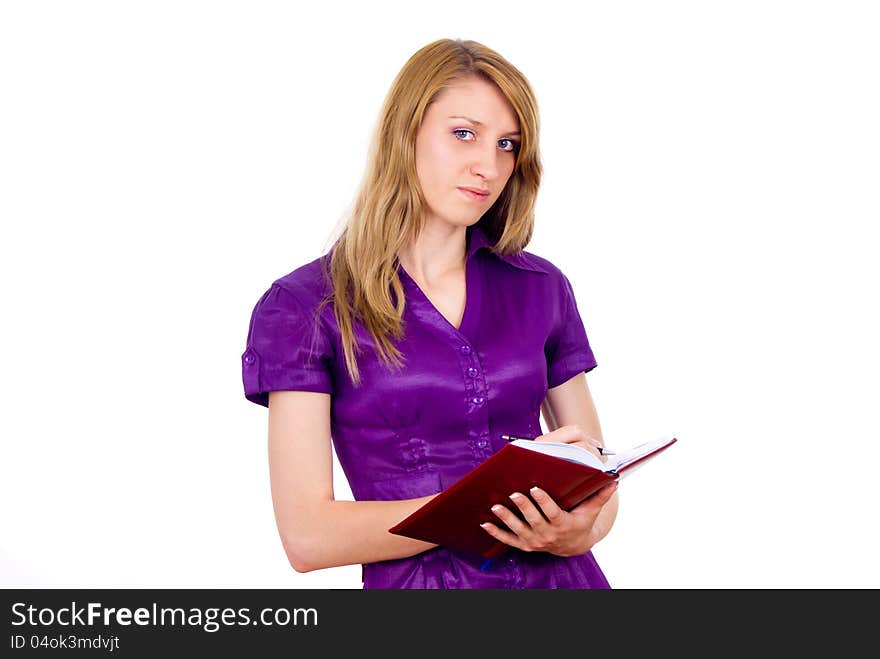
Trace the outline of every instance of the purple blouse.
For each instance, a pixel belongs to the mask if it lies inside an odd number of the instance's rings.
[[[268,407],[268,391],[300,390],[330,393],[332,443],[355,500],[394,500],[414,498],[440,492],[505,445],[500,434],[541,435],[540,408],[548,389],[597,366],[568,280],[553,263],[528,252],[499,257],[479,224],[467,228],[466,305],[458,330],[441,314],[401,266],[399,273],[405,294],[404,337],[397,345],[407,362],[401,371],[388,370],[373,349],[375,344],[363,324],[355,323],[356,336],[363,349],[357,357],[363,384],[355,389],[348,377],[340,335],[330,304],[315,313],[319,300],[331,290],[321,271],[319,258],[276,280],[254,306],[242,363],[244,393],[248,400]],[[545,552],[525,552],[511,547],[503,558],[485,565],[480,556],[439,546],[411,557],[364,564],[364,588],[610,588],[592,553],[562,558]]]

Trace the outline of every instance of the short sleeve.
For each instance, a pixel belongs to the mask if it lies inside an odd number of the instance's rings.
[[[326,335],[316,313],[317,305],[306,305],[291,292],[276,283],[260,298],[252,312],[246,348],[242,356],[242,375],[245,397],[252,402],[268,407],[269,392],[277,390],[295,390],[333,393],[332,365],[333,361],[332,343]]]
[[[545,354],[547,361],[547,373],[548,389],[560,385],[581,372],[588,372],[596,367],[597,363],[590,345],[584,325],[578,309],[573,289],[567,277],[561,271],[558,286],[556,322],[545,345]]]

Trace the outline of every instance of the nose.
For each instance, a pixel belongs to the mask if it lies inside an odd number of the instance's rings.
[[[500,159],[505,157],[505,154],[501,153],[497,145],[493,144],[486,148],[481,148],[474,151],[474,158],[471,165],[471,172],[487,181],[492,181],[498,178],[500,167]]]

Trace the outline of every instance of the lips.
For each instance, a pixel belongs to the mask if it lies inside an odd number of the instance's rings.
[[[489,192],[488,190],[484,190],[479,188],[467,187],[460,187],[460,189],[484,196],[488,196]]]

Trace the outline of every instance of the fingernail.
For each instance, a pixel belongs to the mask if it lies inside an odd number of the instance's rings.
[[[601,442],[598,440],[594,438],[590,437],[587,437],[588,441],[597,448],[602,446]]]

